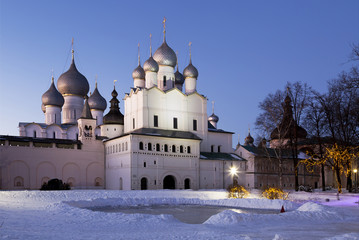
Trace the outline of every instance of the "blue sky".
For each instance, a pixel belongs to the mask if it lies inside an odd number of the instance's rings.
[[[349,69],[353,64],[347,62],[351,50],[350,45],[359,42],[359,1],[302,0],[298,1],[110,1],[22,1],[0,0],[0,134],[18,135],[18,122],[44,122],[44,116],[41,110],[41,96],[49,87],[51,79],[51,70],[54,69],[55,80],[69,67],[71,56],[71,38],[76,39],[74,44],[76,64],[80,72],[86,76],[93,91],[96,75],[98,75],[98,87],[101,94],[109,101],[114,79],[118,80],[117,89],[121,97],[133,86],[131,74],[137,63],[137,43],[141,44],[140,55],[143,63],[149,56],[149,33],[153,34],[152,43],[154,51],[162,44],[163,16],[167,17],[167,42],[174,50],[179,52],[179,65],[181,72],[188,63],[188,42],[192,42],[192,60],[199,72],[196,90],[208,98],[208,114],[211,115],[211,101],[215,101],[215,113],[221,118],[217,127],[240,134],[242,144],[250,126],[255,137],[254,123],[258,112],[258,103],[270,93],[283,88],[287,81],[303,81],[322,93],[326,90],[326,82],[336,77],[341,71]],[[238,142],[235,134],[233,145]],[[123,113],[123,102],[120,98]]]

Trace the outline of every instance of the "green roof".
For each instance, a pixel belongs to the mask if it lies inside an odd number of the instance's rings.
[[[205,160],[223,160],[240,161],[246,161],[246,160],[239,156],[233,153],[229,153],[213,152],[201,152],[200,155],[200,159]]]

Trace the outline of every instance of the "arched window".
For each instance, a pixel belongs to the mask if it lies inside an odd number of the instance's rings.
[[[98,176],[95,180],[95,186],[102,186],[103,184],[103,182],[101,178],[99,177]]]
[[[150,143],[148,143],[148,151],[152,151],[152,144]]]
[[[191,147],[189,145],[187,148],[187,153],[191,153]]]
[[[174,145],[172,145],[172,152],[174,152],[175,154],[176,150],[176,146]]]
[[[181,144],[180,149],[180,153],[183,153],[183,146]]]
[[[24,187],[24,179],[22,177],[18,176],[16,178],[15,176],[14,182],[14,186],[17,187]]]
[[[38,137],[37,136],[36,130],[34,130],[33,135],[34,138]]]
[[[184,182],[184,189],[190,189],[190,179],[188,178],[186,178]]]
[[[143,142],[140,142],[139,145],[139,149],[142,150],[143,150]]]
[[[157,143],[156,146],[156,151],[160,151],[160,144]]]
[[[163,76],[163,85],[165,88],[166,84],[166,76]]]
[[[221,152],[221,146],[218,146],[218,152]]]
[[[214,145],[211,145],[211,152],[214,152]]]
[[[56,137],[56,133],[54,131],[53,133],[53,139],[57,138]]]
[[[146,168],[146,162],[144,162],[143,165],[144,168]]]
[[[168,152],[168,145],[166,143],[164,146],[164,151],[167,152]]]

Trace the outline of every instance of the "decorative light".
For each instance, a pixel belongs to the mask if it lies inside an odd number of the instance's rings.
[[[230,169],[230,173],[232,176],[236,175],[238,171],[237,170],[235,167],[231,167]]]
[[[353,171],[354,173],[358,173],[356,172],[359,170],[355,169]]]

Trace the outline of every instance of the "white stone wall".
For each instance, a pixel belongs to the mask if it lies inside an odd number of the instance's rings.
[[[77,149],[76,144],[74,149],[68,149],[57,147],[54,143],[40,146],[31,142],[30,141],[29,146],[18,146],[14,143],[7,141],[0,146],[0,150],[1,154],[0,158],[1,184],[1,189],[31,189],[35,190],[40,188],[43,182],[53,178],[57,178],[67,182],[72,182],[73,188],[104,188],[104,162],[103,145],[101,141],[95,141],[88,147],[82,145],[82,149]],[[96,187],[96,182],[101,183]]]

